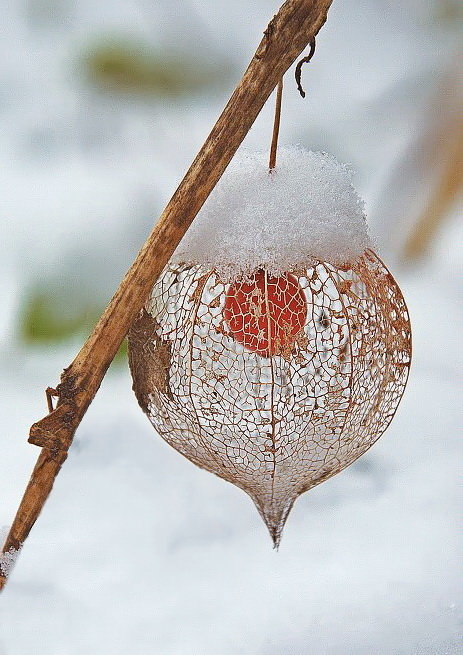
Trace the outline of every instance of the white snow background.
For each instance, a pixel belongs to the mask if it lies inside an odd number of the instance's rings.
[[[461,652],[461,532],[458,528],[459,492],[456,479],[461,447],[462,223],[456,207],[430,257],[415,269],[400,268],[386,246],[381,252],[401,286],[409,306],[414,332],[414,358],[408,387],[393,423],[376,445],[352,467],[299,498],[289,518],[279,552],[273,551],[266,529],[249,499],[239,490],[192,465],[161,441],[137,406],[126,368],[110,371],[85,418],[51,496],[23,550],[0,602],[0,655],[146,655],[455,655]],[[39,450],[26,442],[29,425],[45,413],[44,388],[57,383],[60,370],[72,360],[81,341],[46,349],[28,349],[16,338],[17,312],[25,287],[40,277],[72,274],[99,297],[109,297],[210,129],[278,2],[261,0],[252,2],[119,0],[109,3],[32,0],[2,6],[0,125],[0,209],[2,217],[0,356],[1,395],[0,526],[10,524]],[[336,0],[319,38],[315,60],[302,70],[307,99],[301,100],[288,74],[285,89],[281,142],[329,151],[358,171],[353,182],[365,200],[373,235],[388,232],[369,211],[381,198],[381,188],[408,142],[455,46],[455,30],[431,28],[431,15],[440,3],[418,0],[398,4],[389,0]],[[162,45],[165,39],[180,39],[189,49],[207,47],[229,59],[231,79],[209,94],[155,102],[115,101],[89,91],[74,75],[74,52],[85,36],[110,30],[129,32]],[[273,103],[267,104],[245,144],[259,149],[270,140]]]

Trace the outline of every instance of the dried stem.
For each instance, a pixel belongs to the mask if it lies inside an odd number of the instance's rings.
[[[275,108],[274,122],[272,139],[270,152],[269,163],[269,171],[271,172],[275,168],[276,162],[278,140],[280,124],[281,114],[282,97],[283,87],[283,79],[281,78],[278,83],[277,90]]]
[[[40,455],[3,548],[4,553],[12,549],[19,549],[31,530],[53,486],[54,480],[65,460],[75,432],[97,391],[106,372],[129,328],[143,306],[153,285],[199,210],[221,176],[273,90],[283,75],[322,27],[332,0],[287,0],[268,25],[263,38],[246,71],[218,120],[137,257],[90,336],[70,366],[64,370],[57,388],[58,402],[55,409],[31,427],[29,441],[43,448]],[[0,590],[6,584],[6,577],[0,571]]]

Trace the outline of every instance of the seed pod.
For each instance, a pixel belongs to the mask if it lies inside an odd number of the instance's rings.
[[[252,497],[277,546],[289,511],[299,495],[350,465],[376,441],[389,424],[397,408],[407,380],[411,353],[410,323],[404,300],[395,280],[375,254],[370,249],[352,263],[340,266],[321,261],[308,268],[274,276],[262,268],[245,277],[224,281],[216,270],[199,265],[169,265],[154,287],[149,301],[129,331],[129,359],[137,400],[161,437],[195,464],[237,485]]]

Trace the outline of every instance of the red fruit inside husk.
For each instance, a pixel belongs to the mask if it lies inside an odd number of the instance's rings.
[[[289,353],[293,347],[296,335],[305,325],[307,314],[307,303],[305,294],[298,281],[293,275],[286,273],[280,276],[272,276],[263,270],[258,270],[243,281],[239,281],[231,285],[227,291],[223,313],[231,334],[235,340],[247,349],[264,357]]]

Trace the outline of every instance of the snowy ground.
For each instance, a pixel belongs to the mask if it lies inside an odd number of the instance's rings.
[[[460,652],[462,607],[461,542],[458,520],[457,462],[461,454],[461,329],[462,228],[456,212],[432,256],[421,269],[392,268],[408,302],[414,330],[414,361],[407,391],[392,425],[374,448],[347,470],[299,499],[289,518],[279,552],[273,551],[266,528],[244,493],[193,466],[161,441],[137,406],[126,369],[111,371],[86,417],[48,503],[29,538],[0,603],[0,655],[77,655],[88,652],[104,655],[236,655],[455,655]],[[38,451],[26,442],[28,427],[46,410],[42,389],[56,382],[60,369],[74,357],[78,342],[43,351],[25,349],[14,336],[16,309],[28,282],[50,270],[63,275],[82,219],[78,274],[92,261],[103,260],[109,272],[101,294],[115,285],[152,219],[201,142],[228,92],[178,107],[122,105],[113,117],[110,103],[87,96],[68,82],[58,65],[70,26],[104,23],[107,14],[85,1],[55,34],[32,35],[24,28],[18,7],[9,10],[8,68],[17,74],[7,80],[0,136],[7,156],[2,193],[7,205],[1,288],[4,310],[0,324],[2,351],[0,358],[1,399],[0,526],[10,524]],[[371,206],[409,128],[416,88],[388,124],[380,113],[373,131],[371,115],[355,106],[356,97],[370,108],[406,70],[414,70],[427,90],[435,83],[432,71],[445,56],[443,44],[428,43],[425,31],[409,36],[406,15],[397,16],[392,2],[337,3],[319,42],[320,64],[304,74],[315,98],[303,111],[294,96],[288,103],[283,139],[332,150],[340,158],[352,161],[359,171],[357,184]],[[240,70],[276,3],[254,3],[249,21],[242,20],[244,2],[233,3],[227,15],[221,3],[204,3],[192,2],[203,13],[218,48],[226,41],[224,22],[237,37],[232,54]],[[34,128],[51,125],[59,132],[40,155],[25,149]],[[147,25],[133,7],[150,3],[115,2],[111,21]],[[85,129],[101,130],[111,115],[113,120],[97,152],[81,145]],[[267,109],[249,139],[251,146],[269,137]],[[349,41],[342,40],[345,21],[350,21]],[[59,258],[54,255],[57,242],[64,249]],[[390,44],[376,52],[377,41]],[[388,141],[380,130],[395,134]],[[34,62],[34,76],[25,74]],[[128,234],[133,219],[136,234]]]
[[[268,534],[250,501],[239,490],[194,467],[156,437],[131,395],[129,378],[125,372],[109,376],[86,418],[48,504],[29,538],[1,604],[0,654],[74,655],[89,650],[103,653],[222,654],[303,655],[316,652],[332,655],[441,655],[458,653],[462,595],[459,565],[461,538],[457,529],[457,463],[461,452],[457,357],[462,318],[455,296],[455,281],[450,268],[435,266],[432,272],[402,279],[415,329],[415,360],[407,392],[391,428],[372,450],[349,469],[300,498],[290,516],[279,553],[272,550]],[[3,436],[2,477],[2,521],[9,521],[37,451],[24,443],[28,425],[43,412],[42,398],[31,390],[43,388],[67,356],[63,352],[46,357],[27,357],[14,372],[3,361],[3,376],[11,374],[1,402],[6,424]]]

